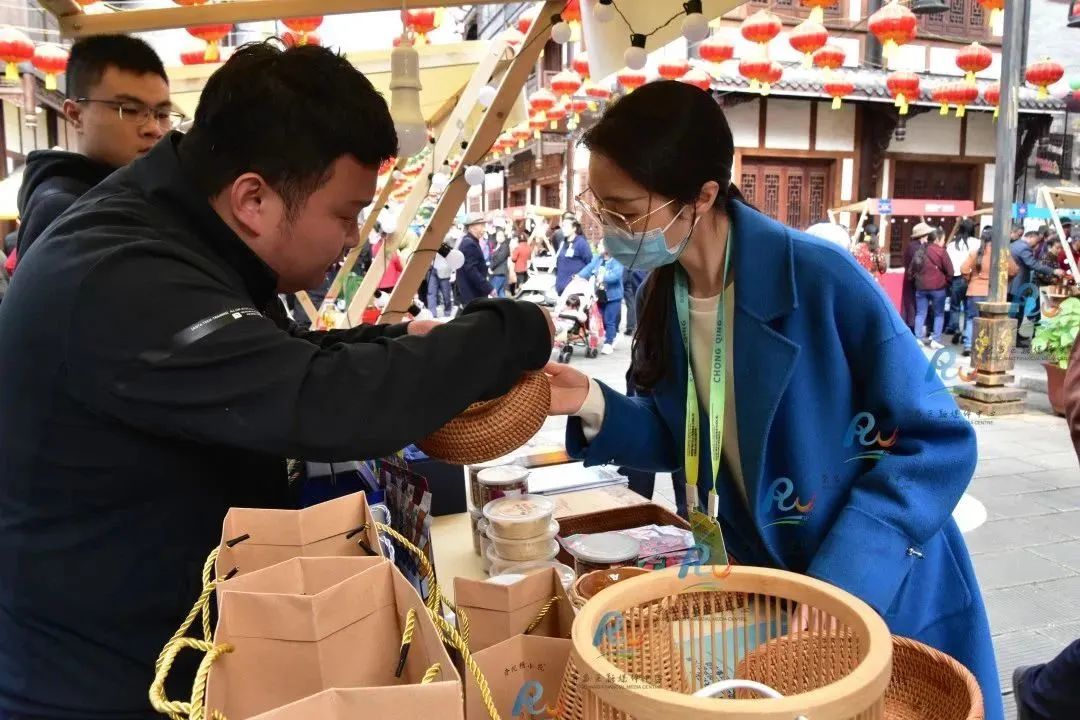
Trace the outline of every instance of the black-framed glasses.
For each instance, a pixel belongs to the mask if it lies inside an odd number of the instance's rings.
[[[142,102],[130,100],[107,100],[86,98],[75,98],[77,103],[98,103],[114,108],[117,112],[121,120],[141,125],[145,124],[152,116],[161,128],[169,130],[177,128],[186,119],[186,115],[170,107],[161,107],[153,108]]]

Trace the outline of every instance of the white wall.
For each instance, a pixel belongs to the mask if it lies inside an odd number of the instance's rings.
[[[930,72],[943,75],[963,76],[964,72],[959,69],[956,64],[956,56],[963,46],[953,48],[931,47],[929,51],[930,60],[929,65]],[[975,76],[980,80],[997,80],[1000,76],[1000,52],[991,50],[993,61],[990,67]]]
[[[854,103],[843,103],[839,110],[831,110],[831,101],[822,101],[817,103],[816,149],[820,151],[853,151],[856,119],[856,109]]]
[[[760,106],[760,101],[754,100],[734,107],[725,108],[724,113],[732,130],[735,146],[757,148],[759,144]]]
[[[776,98],[769,98],[767,105],[767,118],[765,144],[766,148],[809,150],[810,103],[802,100],[783,100]]]
[[[906,140],[898,143],[894,136],[887,151],[902,153],[913,153],[952,156],[959,156],[961,122],[952,115],[941,116],[935,110],[908,119]]]
[[[845,202],[853,201],[854,187],[853,183],[854,175],[854,158],[844,158],[841,162],[841,195],[840,199]]]
[[[993,111],[968,111],[967,116],[967,133],[965,153],[969,156],[996,156],[996,126],[993,120]]]
[[[994,185],[995,177],[995,163],[986,163],[984,167],[983,189],[981,201],[985,204],[991,204],[994,200],[995,189]]]

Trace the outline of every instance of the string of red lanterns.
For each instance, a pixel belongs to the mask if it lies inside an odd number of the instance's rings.
[[[309,17],[302,17],[286,18],[282,20],[283,24],[297,35],[296,44],[301,46],[308,43],[308,36],[321,26],[323,20],[323,16],[311,16]]]
[[[890,67],[900,47],[915,40],[917,32],[917,17],[909,8],[901,4],[896,0],[892,0],[889,4],[873,13],[867,21],[867,28],[878,40],[882,45],[882,54],[886,67]]]
[[[853,82],[844,77],[838,75],[824,82],[823,88],[826,93],[832,97],[831,110],[839,110],[842,105],[842,98],[849,95],[854,92],[855,86]]]

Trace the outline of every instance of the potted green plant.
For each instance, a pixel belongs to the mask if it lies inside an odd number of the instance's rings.
[[[1058,305],[1052,313],[1046,311],[1037,327],[1032,343],[1032,350],[1037,353],[1046,353],[1051,361],[1043,363],[1047,374],[1047,391],[1052,408],[1057,414],[1065,416],[1063,387],[1070,354],[1080,332],[1080,298],[1068,298]]]

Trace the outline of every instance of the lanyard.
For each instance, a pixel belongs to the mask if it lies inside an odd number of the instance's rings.
[[[725,254],[722,290],[718,300],[716,326],[712,347],[709,404],[710,476],[713,480],[713,486],[709,498],[709,515],[714,518],[718,516],[718,498],[715,488],[716,479],[720,466],[724,423],[726,354],[725,349],[724,316],[724,295],[726,289],[731,243],[731,234],[729,230]],[[677,267],[675,277],[675,302],[683,342],[687,358],[687,385],[684,453],[688,508],[697,510],[698,504],[697,483],[700,459],[700,424],[698,398],[691,358],[688,283],[686,273],[681,267]]]

